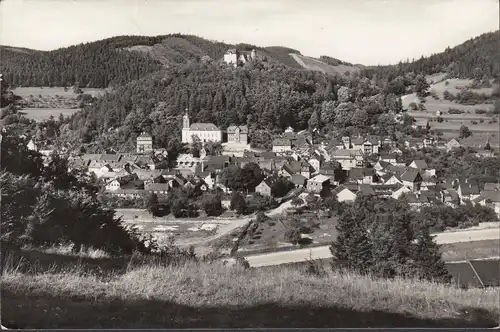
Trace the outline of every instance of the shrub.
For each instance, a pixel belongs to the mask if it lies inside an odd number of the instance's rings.
[[[477,114],[486,114],[487,112],[486,110],[482,109],[476,109],[475,112]]]
[[[449,109],[448,113],[451,114],[463,114],[464,112],[464,111],[459,109],[453,108],[449,108]]]
[[[415,111],[419,108],[418,107],[416,103],[415,102],[411,102],[409,105],[409,109]]]

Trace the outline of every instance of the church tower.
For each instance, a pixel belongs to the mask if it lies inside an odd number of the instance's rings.
[[[182,143],[190,143],[190,122],[188,113],[188,109],[186,107],[186,112],[184,116],[183,117],[182,137]]]

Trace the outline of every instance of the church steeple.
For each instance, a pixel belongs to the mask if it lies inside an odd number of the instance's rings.
[[[190,122],[188,113],[188,109],[186,107],[186,111],[184,116],[183,117],[183,128],[186,129],[190,127]]]

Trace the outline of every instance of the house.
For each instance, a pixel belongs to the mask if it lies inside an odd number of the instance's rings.
[[[500,219],[500,191],[491,191],[482,190],[479,196],[484,198],[480,204],[484,206],[488,206],[492,208]]]
[[[446,149],[448,152],[454,149],[462,147],[461,146],[461,145],[457,139],[454,138],[452,139],[446,143],[445,144]]]
[[[488,191],[500,191],[500,183],[494,183],[488,182],[484,184],[484,186],[483,190]]]
[[[322,191],[322,190],[325,186],[329,186],[330,182],[330,178],[326,176],[319,174],[312,178],[307,181],[307,190],[318,193]]]
[[[460,180],[458,184],[457,192],[462,202],[466,200],[472,201],[472,200],[480,195],[480,190],[479,186],[477,182],[472,180]]]
[[[392,193],[391,197],[395,199],[400,199],[403,194],[407,194],[412,192],[411,191],[408,187],[404,186],[401,186],[400,188],[396,190]]]
[[[290,181],[294,184],[296,188],[302,188],[306,186],[307,178],[300,174],[293,174],[290,179]]]
[[[315,153],[314,153],[308,161],[313,170],[313,172],[317,172],[320,170],[321,166],[325,161],[325,159],[322,155]]]
[[[356,193],[347,187],[343,186],[341,186],[335,189],[336,193],[337,199],[339,202],[354,202],[357,196]]]
[[[431,136],[428,136],[424,138],[423,143],[423,147],[428,148],[433,146],[436,142],[435,138]]]
[[[342,145],[341,149],[349,149],[353,148],[353,147],[351,143],[351,138],[348,136],[344,136],[342,137],[342,141],[343,147]]]
[[[290,139],[284,138],[277,138],[273,140],[273,144],[272,151],[277,153],[281,153],[289,151],[293,150],[292,149],[292,144]]]
[[[311,174],[311,167],[308,162],[298,161],[289,161],[281,167],[280,172],[279,170],[279,175],[285,177],[290,178],[295,174],[300,174],[308,179],[310,178]]]
[[[401,177],[402,184],[407,187],[414,192],[419,191],[421,187],[422,181],[422,177],[418,171],[413,170],[409,169],[402,174]]]
[[[377,181],[377,176],[375,172],[375,169],[371,168],[351,168],[349,171],[349,180],[360,184],[372,184]]]
[[[38,151],[39,149],[38,145],[36,144],[35,143],[33,139],[29,139],[31,140],[27,143],[27,149],[33,151]]]
[[[364,145],[363,147],[363,145],[365,141],[363,138],[359,137],[351,140],[352,149],[361,151],[363,152]]]
[[[423,160],[415,160],[408,166],[415,169],[424,171],[424,170],[428,169],[428,167],[425,161]]]
[[[453,207],[459,206],[460,202],[460,198],[458,194],[455,189],[450,188],[446,188],[448,189],[441,190],[441,196],[442,202],[446,205]]]
[[[144,190],[151,193],[162,194],[167,194],[170,188],[169,183],[161,183],[145,182],[144,186]]]
[[[481,149],[483,150],[478,150],[475,154],[476,157],[481,158],[485,158],[494,157],[494,155],[495,155],[493,150],[489,150]]]
[[[343,170],[349,170],[356,167],[363,167],[364,163],[364,159],[361,151],[352,149],[346,149],[344,150],[335,150],[331,156],[333,160],[339,162]]]
[[[383,160],[379,160],[373,167],[377,172],[378,173],[385,173],[384,171],[387,166],[391,165],[391,163]]]
[[[373,136],[366,138],[363,143],[363,147],[362,149],[363,153],[368,155],[373,154],[378,154],[379,152],[379,148],[380,144],[379,139]]]
[[[272,196],[272,189],[278,178],[271,176],[266,178],[260,183],[256,186],[255,191],[256,192],[264,196]]]
[[[403,185],[399,184],[386,185],[384,184],[378,184],[376,185],[372,185],[371,187],[377,196],[384,197],[389,198],[387,197],[392,197],[393,193],[400,189],[404,187]]]
[[[245,126],[238,126],[232,125],[227,128],[227,135],[228,143],[241,144],[247,145],[248,143],[248,128]]]
[[[139,198],[143,196],[147,192],[141,189],[116,189],[118,190],[110,191],[109,193],[114,196],[128,198]]]

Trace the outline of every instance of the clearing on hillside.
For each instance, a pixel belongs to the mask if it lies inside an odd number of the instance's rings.
[[[359,67],[343,65],[332,66],[327,64],[319,60],[309,57],[297,54],[291,53],[290,54],[303,68],[315,71],[318,71],[329,74],[337,74],[344,75],[348,72],[351,73],[359,71]]]
[[[32,119],[37,122],[41,122],[49,119],[51,115],[57,119],[61,113],[64,117],[68,117],[81,110],[78,108],[73,108],[75,109],[69,108],[26,108],[19,111],[20,114],[24,115],[27,119]]]
[[[78,95],[74,93],[72,88],[70,87],[65,91],[64,87],[18,87],[12,90],[14,94],[19,96],[25,99],[28,97],[32,96],[36,97],[40,95],[43,97],[54,97],[59,96],[65,98],[69,98],[76,99]],[[104,94],[106,89],[94,88],[82,88],[83,93],[90,94],[94,97]]]

